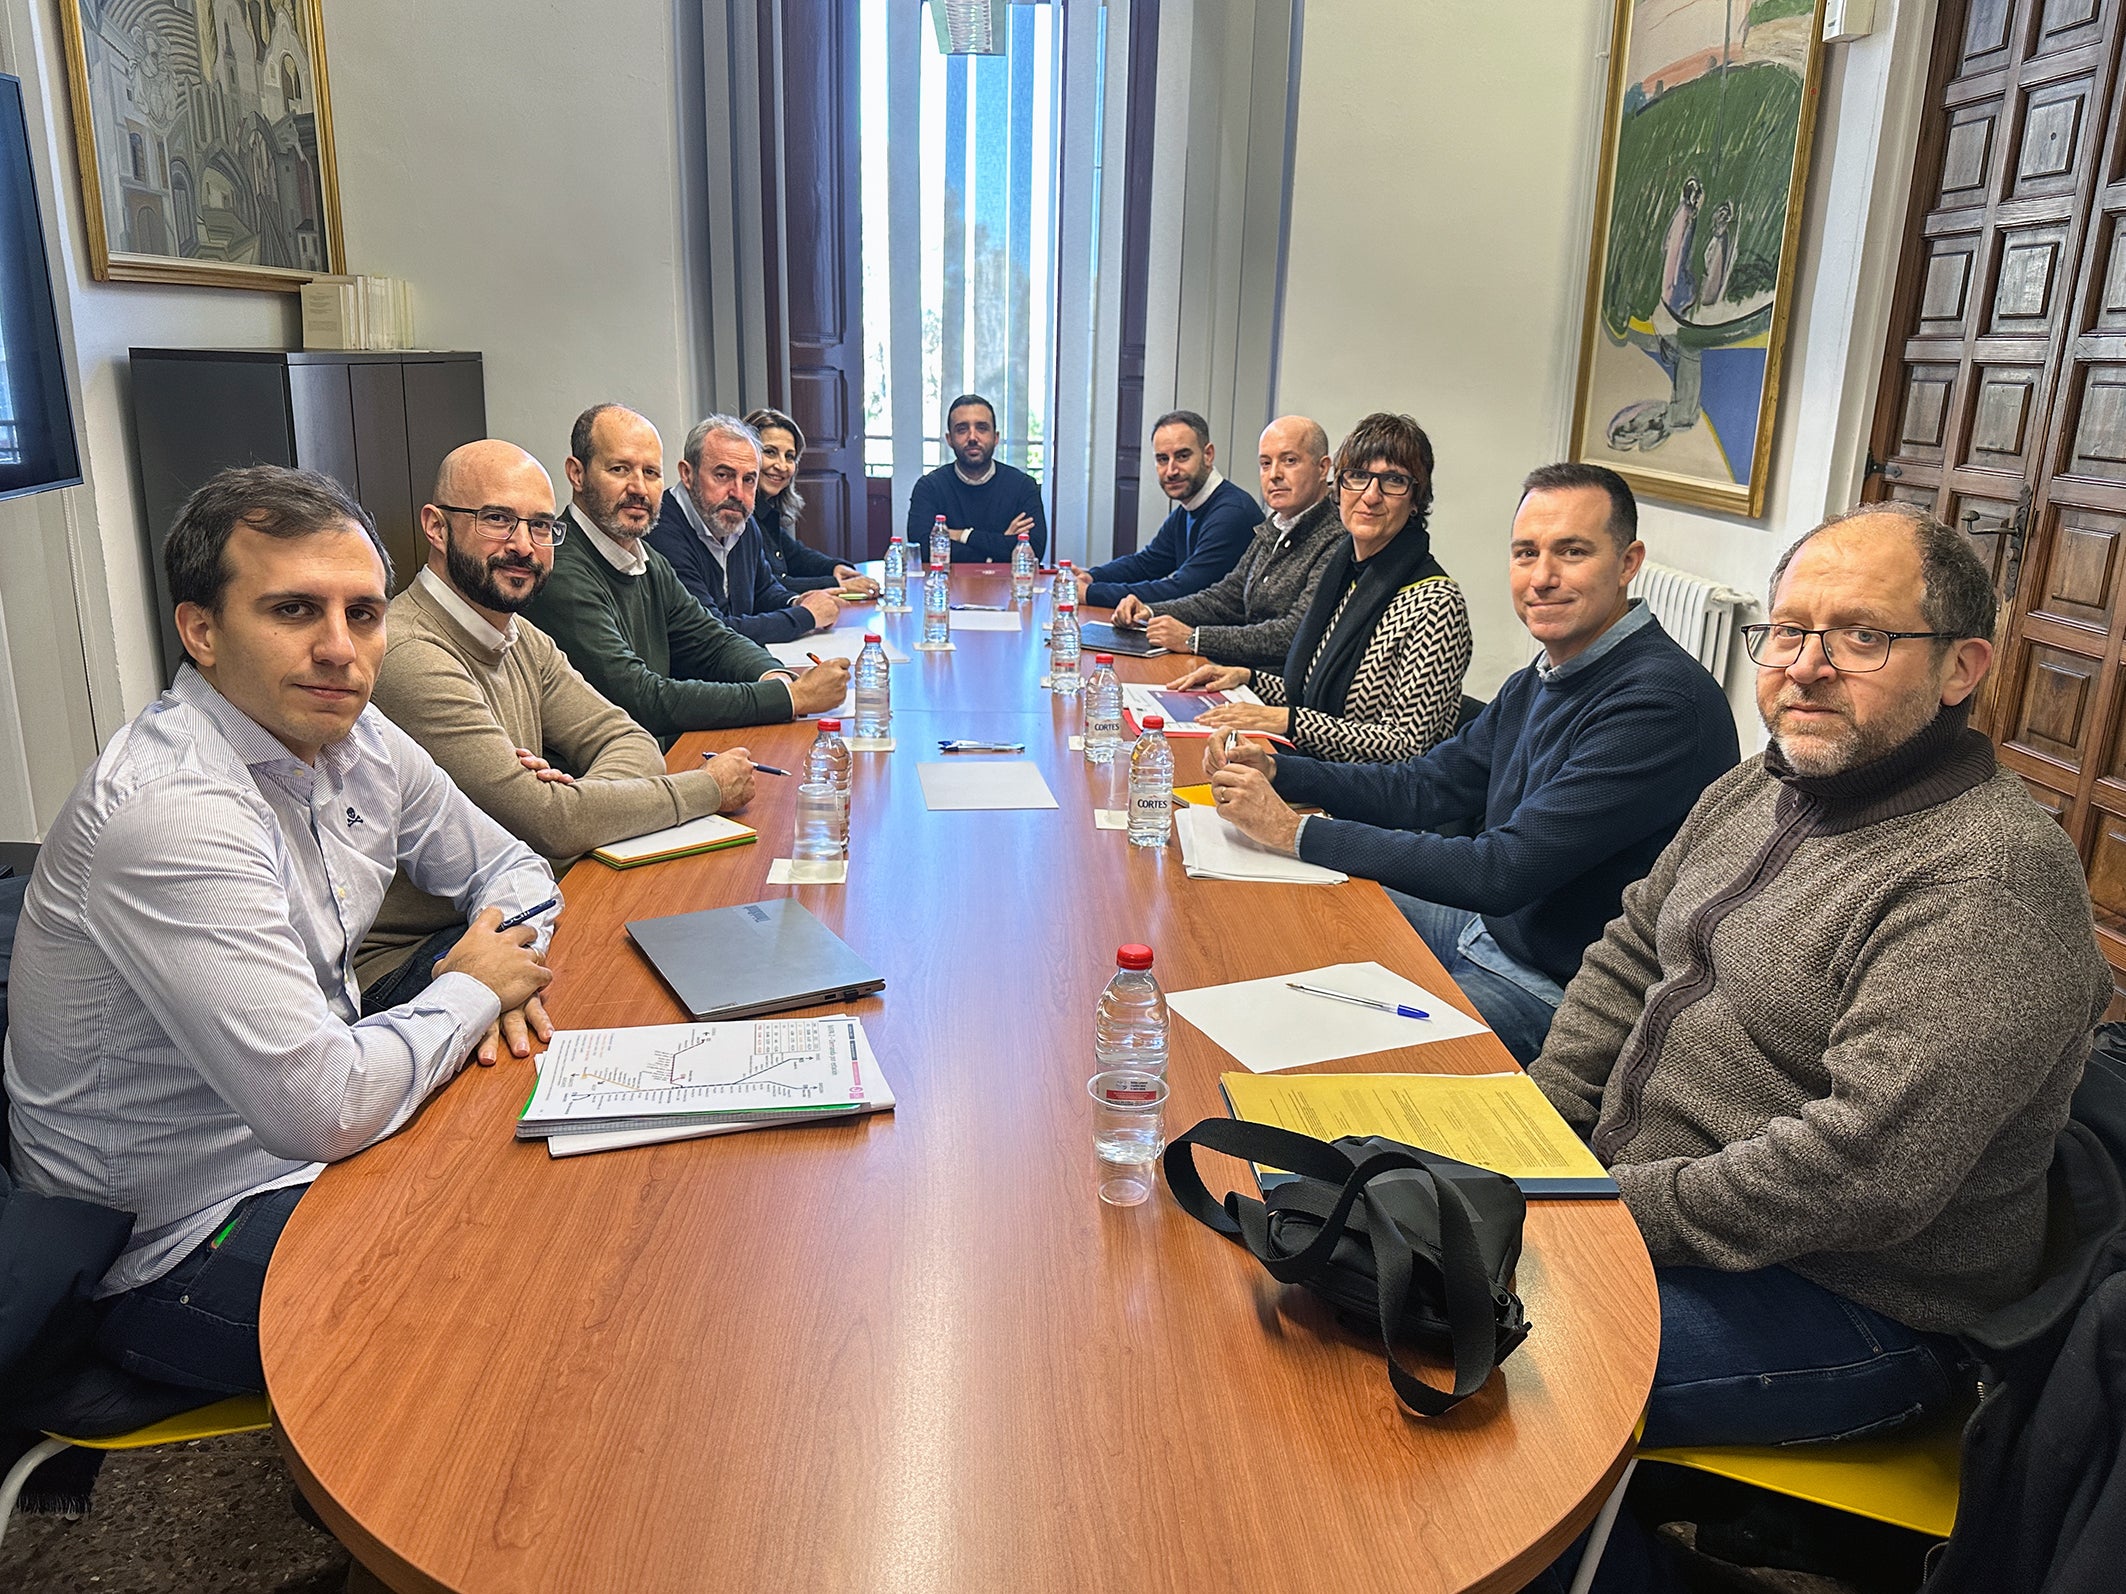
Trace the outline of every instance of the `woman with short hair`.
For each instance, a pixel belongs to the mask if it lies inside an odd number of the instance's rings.
[[[1432,554],[1428,526],[1433,493],[1433,452],[1428,436],[1410,416],[1381,412],[1362,418],[1337,451],[1334,476],[1342,521],[1349,534],[1330,555],[1281,671],[1205,665],[1174,681],[1175,688],[1197,690],[1252,686],[1264,705],[1227,704],[1205,712],[1197,724],[1287,735],[1301,755],[1348,762],[1390,762],[1418,756],[1454,732],[1472,646],[1465,598]]]
[[[762,464],[753,517],[761,530],[770,568],[785,588],[793,592],[834,589],[877,593],[878,584],[851,566],[800,542],[795,533],[806,502],[794,479],[807,442],[796,422],[785,413],[764,406],[743,417],[761,438]]]

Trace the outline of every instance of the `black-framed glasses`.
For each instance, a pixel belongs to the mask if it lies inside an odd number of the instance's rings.
[[[1856,626],[1813,629],[1774,623],[1740,627],[1747,653],[1756,664],[1776,668],[1790,667],[1799,659],[1810,637],[1818,637],[1829,666],[1846,674],[1879,671],[1887,665],[1895,642],[1913,639],[1960,640],[1952,634],[1933,631],[1892,631],[1871,627]]]
[[[448,514],[472,515],[476,533],[489,542],[505,543],[512,539],[519,524],[525,526],[534,546],[553,546],[563,542],[566,526],[557,516],[547,515],[520,516],[506,506],[488,505],[477,508],[437,504],[437,508]]]
[[[1377,484],[1383,496],[1393,498],[1405,496],[1411,493],[1415,484],[1412,477],[1400,471],[1373,471],[1357,469],[1349,469],[1338,473],[1338,483],[1344,491],[1362,494],[1371,486]]]

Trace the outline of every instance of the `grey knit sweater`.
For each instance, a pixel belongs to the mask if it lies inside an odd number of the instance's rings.
[[[1656,1263],[1741,1271],[1781,1264],[1848,1298],[1923,1330],[1958,1331],[2030,1287],[2046,1237],[2046,1168],[2110,988],[2075,848],[1959,714],[1946,711],[1926,733],[1874,765],[1823,781],[1796,779],[1772,756],[1751,759],[1709,789],[1572,980],[1532,1076],[1614,1172]]]
[[[1155,614],[1170,616],[1193,628],[1191,649],[1216,663],[1281,668],[1320,578],[1324,562],[1344,533],[1333,489],[1284,531],[1265,520],[1235,567],[1207,589],[1150,605]]]

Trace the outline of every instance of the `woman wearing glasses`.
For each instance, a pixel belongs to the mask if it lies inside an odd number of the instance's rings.
[[[853,567],[798,541],[795,532],[806,501],[794,481],[806,443],[802,431],[791,417],[775,409],[759,408],[743,417],[761,438],[762,460],[753,518],[761,530],[771,573],[791,592],[838,589],[875,595],[879,584]]]
[[[1428,523],[1433,493],[1433,451],[1426,433],[1408,416],[1382,412],[1362,419],[1341,445],[1334,466],[1341,518],[1350,536],[1331,554],[1281,671],[1203,665],[1172,684],[1187,691],[1252,686],[1264,705],[1226,704],[1208,711],[1197,722],[1208,727],[1270,732],[1289,737],[1300,754],[1349,762],[1392,762],[1422,754],[1453,732],[1472,645],[1464,595],[1431,554]]]

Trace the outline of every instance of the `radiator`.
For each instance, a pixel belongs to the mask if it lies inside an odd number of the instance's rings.
[[[1644,599],[1661,626],[1725,686],[1737,613],[1755,602],[1749,595],[1683,571],[1648,562],[1643,565],[1630,586],[1631,596]]]

